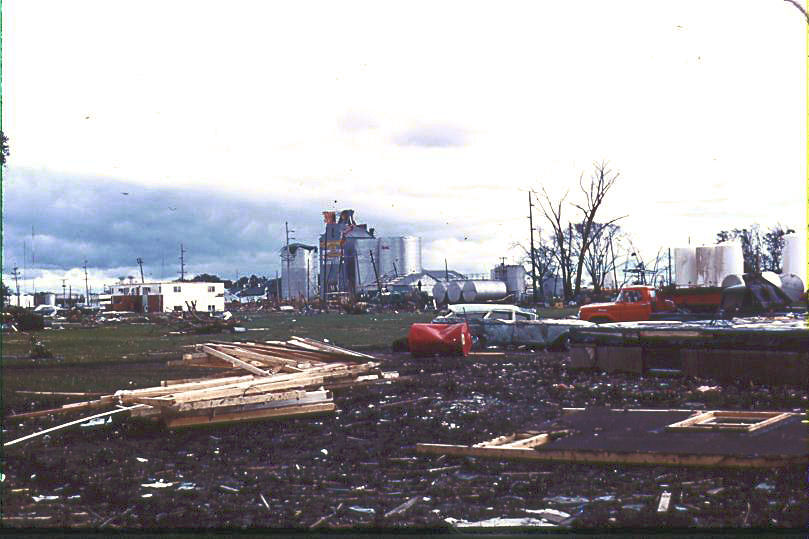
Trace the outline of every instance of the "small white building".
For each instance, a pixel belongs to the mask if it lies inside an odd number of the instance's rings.
[[[114,309],[117,304],[124,303],[122,296],[141,296],[141,301],[135,303],[136,310],[143,312],[167,312],[188,310],[188,305],[193,305],[197,311],[220,312],[225,310],[224,283],[220,282],[199,282],[183,281],[177,282],[121,283],[109,287],[109,293],[112,297],[112,305]]]
[[[35,305],[34,296],[33,294],[22,294],[18,297],[15,293],[14,295],[8,297],[8,304],[11,305],[26,308],[34,308]]]

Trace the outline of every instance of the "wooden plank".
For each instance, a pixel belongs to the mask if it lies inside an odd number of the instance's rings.
[[[191,382],[174,385],[169,385],[162,387],[156,387],[144,388],[133,390],[120,390],[115,393],[114,397],[124,401],[128,398],[136,396],[155,396],[168,395],[173,393],[219,386],[226,384],[243,382],[247,382],[257,379],[252,375],[242,375],[242,376],[227,378],[215,378],[205,379],[198,382]]]
[[[34,433],[5,443],[2,445],[5,447],[11,446],[26,440],[32,439],[43,435],[52,432],[59,430],[94,419],[128,411],[146,405],[138,404],[132,407],[126,407],[93,415],[91,416],[76,420]]]
[[[280,364],[296,367],[299,362],[294,359],[289,359],[281,356],[276,352],[258,352],[249,350],[242,347],[222,345],[217,345],[226,350],[232,355],[244,359],[250,359],[265,362],[265,361]]]
[[[331,344],[329,344],[316,340],[303,337],[292,336],[289,342],[302,342],[321,350],[332,352],[338,352],[355,357],[360,357],[375,360],[374,356],[358,352]]]
[[[517,440],[504,444],[499,447],[512,449],[515,448],[533,448],[548,443],[551,439],[551,435],[548,433],[544,433]]]
[[[18,390],[14,392],[18,394],[51,396],[72,397],[101,397],[109,394],[108,393],[94,392],[65,392],[43,391],[36,391]]]
[[[420,454],[463,456],[470,456],[516,460],[547,461],[581,463],[600,463],[644,465],[659,465],[712,467],[757,468],[778,467],[809,463],[809,456],[794,457],[753,457],[749,458],[720,455],[698,455],[663,453],[630,453],[603,451],[571,450],[558,450],[554,451],[519,448],[491,448],[437,444],[417,444],[416,452]]]
[[[180,412],[217,407],[234,406],[276,401],[300,399],[308,396],[312,396],[322,394],[324,399],[329,398],[328,391],[317,391],[309,392],[302,390],[295,390],[291,391],[284,391],[241,397],[220,398],[179,403],[171,409]]]
[[[334,403],[318,404],[279,408],[272,408],[264,410],[253,410],[245,412],[228,413],[219,415],[213,415],[205,414],[197,416],[166,418],[165,425],[170,428],[174,428],[230,422],[236,422],[270,418],[275,417],[293,417],[332,412],[337,408]]]
[[[258,376],[270,376],[270,373],[267,372],[252,365],[237,358],[214,349],[208,346],[203,345],[201,348],[204,352],[231,363],[236,366],[240,367]]]
[[[68,404],[58,408],[50,409],[14,414],[6,417],[6,419],[21,419],[46,416],[47,415],[56,415],[75,411],[85,409],[95,408],[112,405],[115,401],[113,396],[108,395],[96,400]]]

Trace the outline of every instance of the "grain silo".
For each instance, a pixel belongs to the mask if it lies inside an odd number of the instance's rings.
[[[417,273],[422,271],[422,250],[421,237],[415,236],[405,236],[401,238],[402,248],[403,265],[402,274],[408,274]]]
[[[281,296],[285,299],[308,299],[316,294],[318,271],[318,251],[316,247],[299,243],[294,243],[281,248]]]

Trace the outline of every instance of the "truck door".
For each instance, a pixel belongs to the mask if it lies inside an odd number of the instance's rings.
[[[618,313],[621,322],[628,321],[646,320],[649,318],[650,306],[648,302],[640,291],[636,290],[627,290],[622,294],[624,303]]]

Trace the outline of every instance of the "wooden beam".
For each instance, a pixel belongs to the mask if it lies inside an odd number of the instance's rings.
[[[787,466],[809,463],[809,456],[744,457],[720,455],[700,455],[665,453],[641,453],[577,450],[540,450],[520,448],[490,448],[454,445],[432,444],[417,444],[416,453],[423,454],[486,457],[513,460],[547,461],[581,463],[611,463],[641,465],[703,466],[711,467],[764,468]]]
[[[132,407],[121,408],[97,414],[60,425],[47,429],[4,443],[3,446],[6,447],[16,444],[20,442],[38,437],[48,433],[63,429],[74,425],[86,422],[90,420],[115,414],[125,412],[144,405],[138,404]]]
[[[236,422],[277,417],[292,417],[333,412],[336,408],[335,403],[318,404],[258,410],[211,415],[207,414],[189,416],[166,418],[164,422],[167,427],[173,428],[231,422]]]
[[[50,409],[14,414],[6,417],[6,419],[22,419],[67,413],[79,410],[108,406],[114,404],[114,397],[109,395],[96,400],[68,404],[58,408]]]
[[[324,401],[331,397],[327,391],[317,391],[309,392],[301,390],[293,390],[241,397],[220,398],[180,403],[171,408],[178,412],[182,412],[220,407],[238,406],[261,403],[267,403],[276,401],[293,400],[299,400],[308,397],[321,397]]]
[[[270,376],[270,373],[267,372],[252,365],[237,358],[214,349],[208,346],[203,345],[201,348],[204,352],[208,354],[224,360],[247,371],[259,376]]]

